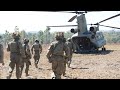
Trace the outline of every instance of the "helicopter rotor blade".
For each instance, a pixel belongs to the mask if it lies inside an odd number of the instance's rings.
[[[87,11],[70,11],[67,13],[73,13],[80,14],[87,13]]]
[[[103,20],[93,25],[98,25],[98,24],[103,22],[109,20],[118,16],[120,16],[120,12],[119,14],[113,16]]]
[[[46,26],[49,27],[69,27],[78,26],[76,25],[61,25],[57,26]]]
[[[107,27],[111,28],[120,29],[119,27],[116,27],[104,25],[98,25],[100,26]]]
[[[68,22],[71,22],[78,16],[76,15],[72,17]]]
[[[99,24],[99,26],[107,27],[111,28],[120,29],[119,27],[116,27],[104,25]],[[95,24],[86,24],[89,25],[97,25]]]

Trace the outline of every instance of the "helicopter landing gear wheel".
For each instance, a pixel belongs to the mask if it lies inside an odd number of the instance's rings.
[[[106,48],[102,48],[102,51],[106,51]]]

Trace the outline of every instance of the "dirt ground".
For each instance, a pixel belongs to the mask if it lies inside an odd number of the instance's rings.
[[[105,52],[100,52],[96,54],[73,54],[72,63],[70,68],[67,67],[66,73],[66,77],[63,77],[62,75],[62,79],[120,79],[120,44],[114,44],[110,45],[107,45],[105,46],[107,51]],[[39,64],[39,69],[36,69],[34,65],[34,61],[33,58],[31,59],[32,65],[30,67],[29,74],[32,76],[28,78],[26,78],[24,73],[23,72],[22,79],[36,78],[37,79],[51,79],[51,75],[52,71],[51,69],[51,65],[48,61],[46,57],[46,53],[48,46],[49,45],[44,45],[43,47],[43,51],[41,55],[41,58]],[[0,78],[5,80],[8,73],[9,57],[9,53],[5,51],[4,57],[5,63],[5,65],[4,66],[0,66]],[[15,69],[12,76],[12,79],[16,79],[15,74]]]

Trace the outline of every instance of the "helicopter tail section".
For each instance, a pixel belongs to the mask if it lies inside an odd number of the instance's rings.
[[[78,33],[81,34],[88,31],[87,28],[86,20],[85,15],[85,14],[83,14],[77,17],[78,29]]]

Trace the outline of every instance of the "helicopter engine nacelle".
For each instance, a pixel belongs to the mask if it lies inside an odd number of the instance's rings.
[[[96,26],[92,27],[94,26],[90,27],[90,31],[93,32],[94,32],[98,31],[98,27],[94,27]]]
[[[77,29],[73,29],[72,27],[71,32],[72,33],[77,33],[79,31]]]

